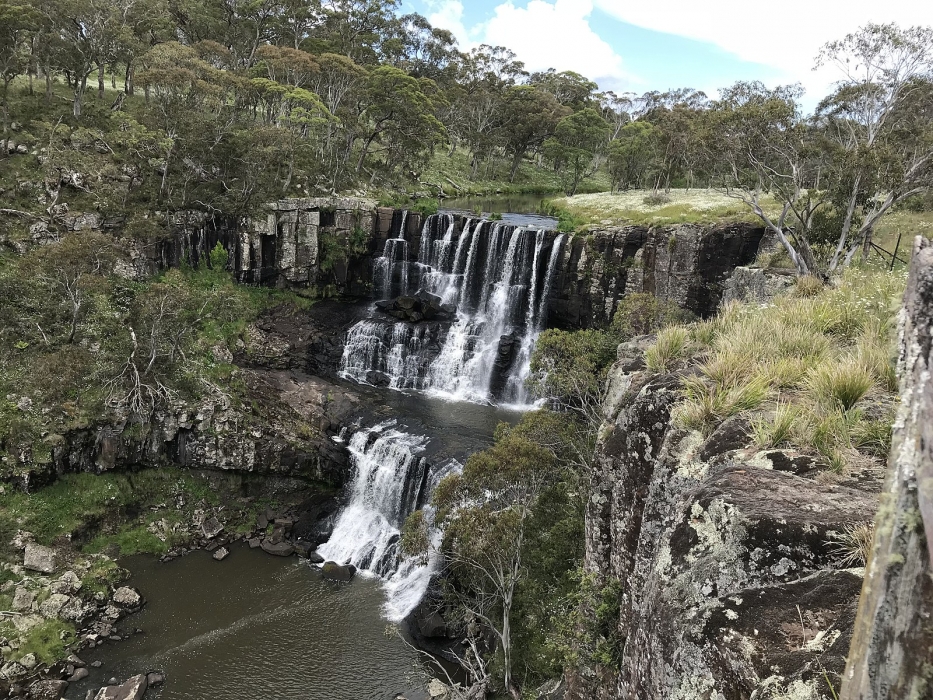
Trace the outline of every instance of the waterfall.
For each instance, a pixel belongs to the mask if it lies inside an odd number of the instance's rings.
[[[427,294],[439,299],[439,303],[456,310],[456,319],[448,326],[435,322],[408,323],[377,314],[349,330],[340,369],[343,377],[398,389],[415,389],[456,400],[526,404],[528,399],[524,385],[534,344],[546,322],[547,303],[560,260],[564,237],[543,231],[466,218],[459,236],[454,216],[442,214],[427,217],[422,228],[417,262],[408,261],[409,249],[403,226],[400,237],[387,239],[382,256],[375,261],[374,274],[376,293],[385,301],[400,295]]]
[[[387,594],[386,615],[394,621],[399,621],[409,614],[422,598],[434,569],[433,551],[426,566],[419,558],[403,558],[399,551],[400,528],[409,514],[428,501],[432,491],[442,477],[459,469],[461,464],[451,459],[440,468],[432,469],[423,455],[428,442],[427,438],[402,431],[390,420],[354,433],[349,441],[348,448],[355,471],[347,504],[340,514],[330,539],[316,550],[324,559],[355,565],[360,572],[382,578]]]

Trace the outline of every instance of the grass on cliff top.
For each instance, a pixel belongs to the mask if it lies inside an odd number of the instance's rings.
[[[905,270],[886,271],[878,262],[848,271],[828,287],[806,277],[789,293],[766,305],[730,303],[712,320],[665,329],[647,353],[648,364],[660,372],[691,365],[695,371],[684,379],[685,396],[675,410],[675,421],[682,427],[709,434],[728,417],[743,414],[751,420],[753,437],[759,448],[793,447],[816,456],[820,463],[837,472],[887,456],[897,389],[895,319],[905,285]]]
[[[554,204],[570,212],[591,225],[642,225],[657,226],[689,223],[704,224],[750,221],[758,221],[745,204],[716,190],[708,189],[673,189],[666,193],[649,190],[632,190],[614,193],[604,192],[577,195],[553,200]],[[776,208],[776,203],[766,197],[764,204],[766,209]]]

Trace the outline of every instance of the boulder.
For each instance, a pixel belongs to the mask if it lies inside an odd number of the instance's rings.
[[[315,551],[309,552],[307,557],[309,561],[313,564],[322,564],[326,561],[320,554]]]
[[[272,555],[286,557],[292,555],[295,551],[294,546],[287,542],[282,542],[274,543],[267,539],[264,539],[261,544],[261,548],[266,552]]]
[[[212,556],[214,560],[221,561],[229,555],[229,550],[225,547],[219,547],[213,554]]]
[[[147,684],[149,688],[153,688],[162,685],[165,681],[165,676],[160,672],[151,672],[147,674]]]
[[[138,607],[142,603],[142,599],[139,593],[132,588],[124,586],[116,589],[112,597],[113,602],[121,607],[132,608]]]
[[[63,697],[68,687],[68,682],[60,680],[43,680],[35,683],[29,688],[28,697],[32,700],[58,700]]]
[[[215,516],[210,516],[203,521],[201,525],[201,530],[204,537],[211,539],[217,536],[223,531],[224,527]]]
[[[30,542],[26,544],[25,549],[23,566],[28,569],[42,573],[50,574],[54,572],[56,567],[56,554],[54,550],[50,548]]]
[[[44,617],[52,619],[57,618],[65,605],[69,602],[70,597],[60,593],[52,593],[40,606],[40,612]]]
[[[30,610],[35,599],[35,594],[22,587],[16,588],[11,607],[13,611],[22,612]]]
[[[79,577],[74,571],[66,571],[59,579],[51,584],[51,591],[54,593],[62,593],[70,595],[75,593],[81,589],[82,583]]]
[[[130,678],[121,685],[113,685],[100,689],[94,697],[94,700],[141,700],[145,693],[147,688],[147,676],[140,674]]]
[[[74,683],[84,679],[88,677],[89,673],[86,667],[77,668],[66,680],[70,683]]]
[[[352,565],[342,565],[332,561],[326,561],[322,568],[322,574],[325,579],[340,582],[347,582],[351,581],[356,571],[356,567]]]
[[[262,541],[262,539],[258,537],[254,537],[247,540],[248,544],[251,549],[260,548]]]

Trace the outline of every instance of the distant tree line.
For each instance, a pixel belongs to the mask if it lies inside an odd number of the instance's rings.
[[[508,47],[483,45],[463,53],[450,32],[433,27],[419,14],[400,14],[399,0],[0,0],[0,71],[2,75],[3,157],[7,156],[16,94],[44,94],[50,104],[62,99],[61,88],[66,84],[71,113],[57,124],[37,122],[30,135],[58,155],[81,150],[88,139],[119,158],[121,170],[134,180],[134,193],[167,208],[199,207],[239,214],[274,196],[415,181],[438,147],[467,151],[474,179],[505,159],[512,180],[525,158],[559,173],[567,194],[574,194],[583,179],[600,168],[608,170],[613,188],[718,187],[744,202],[782,241],[799,273],[827,274],[848,263],[859,249],[868,249],[877,220],[898,203],[927,191],[933,178],[933,29],[872,24],[823,48],[816,64],[837,66],[840,79],[810,115],[800,108],[800,86],[767,87],[759,82],[741,82],[720,91],[717,100],[690,88],[634,95],[599,91],[594,82],[572,71],[529,72]],[[119,96],[102,111],[108,81]],[[762,205],[766,196],[779,202],[776,209]],[[96,97],[95,108],[87,115],[89,94]]]

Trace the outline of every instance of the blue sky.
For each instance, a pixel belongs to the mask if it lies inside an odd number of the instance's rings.
[[[869,2],[862,0],[784,0],[780,3],[764,3],[753,0],[498,0],[403,0],[403,9],[422,12],[434,25],[453,30],[463,50],[482,43],[507,46],[516,52],[531,71],[552,67],[561,70],[575,70],[597,81],[603,89],[640,92],[690,86],[715,96],[715,91],[738,80],[759,79],[771,85],[801,81],[814,104],[838,77],[830,67],[813,72],[814,57],[825,42],[838,39],[869,21],[933,25],[933,3],[929,0],[890,0]]]

